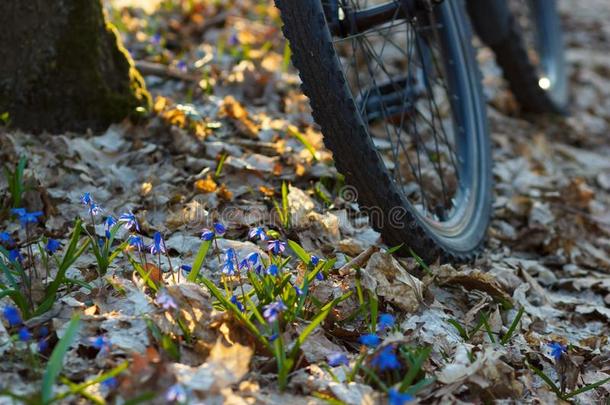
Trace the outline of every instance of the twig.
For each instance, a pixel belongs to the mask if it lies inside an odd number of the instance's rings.
[[[379,247],[375,246],[371,246],[348,262],[338,270],[339,276],[344,276],[348,274],[352,268],[358,267],[362,267],[368,260],[373,254],[379,251]]]
[[[143,60],[139,60],[135,62],[135,66],[141,74],[146,76],[149,75],[169,78],[192,82],[197,82],[201,79],[197,75],[190,73],[184,72],[174,67],[158,63]]]

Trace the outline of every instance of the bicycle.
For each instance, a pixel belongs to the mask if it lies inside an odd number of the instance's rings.
[[[524,15],[513,14],[506,0],[469,0],[466,4],[458,0],[395,0],[388,2],[369,0],[275,0],[284,23],[283,32],[290,43],[293,63],[300,72],[303,92],[309,97],[314,119],[320,125],[326,146],[333,152],[337,168],[358,192],[358,201],[365,211],[381,213],[373,224],[389,246],[401,245],[399,252],[409,254],[414,252],[424,260],[468,261],[480,252],[490,220],[492,201],[492,163],[485,102],[482,95],[480,75],[474,53],[471,30],[466,15],[466,11],[479,38],[493,50],[514,95],[524,110],[539,113],[565,113],[567,105],[566,73],[558,14],[554,0],[530,0],[526,13],[523,6],[516,9]],[[524,41],[519,23],[525,20],[534,32],[534,43]]]

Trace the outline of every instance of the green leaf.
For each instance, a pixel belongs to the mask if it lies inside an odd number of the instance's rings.
[[[576,396],[585,392],[596,388],[600,386],[605,384],[610,381],[610,377],[603,379],[594,383],[586,385],[565,395],[564,395],[563,399],[567,399]]]
[[[501,339],[500,344],[505,345],[510,340],[515,331],[524,312],[524,307],[521,307],[518,312],[506,333]]]
[[[453,326],[456,329],[463,340],[467,341],[470,339],[468,333],[464,327],[457,321],[453,319],[450,319],[446,321]]]
[[[563,397],[561,391],[549,377],[541,370],[537,368],[528,361],[530,360],[526,360],[525,363],[530,370],[531,370],[543,380],[559,398]]]
[[[63,336],[54,348],[43,375],[42,386],[42,402],[45,404],[49,403],[52,399],[53,395],[53,387],[60,372],[63,367],[63,360],[79,328],[80,316],[76,313],[72,318]]]
[[[402,381],[398,390],[401,392],[403,392],[409,388],[412,384],[415,378],[419,373],[423,364],[428,357],[431,351],[431,347],[427,347],[422,349],[416,357],[414,362],[410,366],[408,371],[404,377]]]
[[[195,282],[199,274],[204,261],[211,246],[212,240],[207,241],[203,241],[201,244],[197,254],[194,261],[192,269],[190,273],[186,279],[191,282]]]
[[[129,364],[126,360],[118,366],[105,373],[79,384],[74,384],[70,387],[69,391],[64,392],[57,395],[52,399],[52,403],[53,402],[63,399],[71,395],[77,395],[82,393],[88,387],[102,382],[109,378],[114,377],[122,372],[128,368]]]
[[[310,263],[311,259],[310,255],[296,242],[291,240],[288,240],[287,242],[289,246],[301,261],[303,261],[306,265]]]

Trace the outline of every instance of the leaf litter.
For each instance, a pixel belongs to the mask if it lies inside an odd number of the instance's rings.
[[[1,128],[0,154],[4,162],[15,164],[21,155],[27,155],[25,206],[44,211],[43,233],[67,246],[71,222],[83,209],[76,203],[83,192],[92,192],[105,213],[135,212],[148,246],[155,230],[165,234],[170,260],[162,257],[154,285],[160,290],[154,300],[149,283],[119,256],[102,279],[95,274],[96,258],[85,253],[68,270],[70,277],[88,285],[61,286],[60,297],[48,312],[26,320],[29,328],[50,328],[50,346],[63,337],[74,311],[81,314],[80,327],[64,359],[63,375],[75,382],[87,381],[127,360],[130,367],[118,376],[117,386],[93,385],[84,391],[104,402],[119,403],[150,391],[150,403],[166,403],[169,393],[187,392],[190,402],[242,404],[313,403],[377,404],[386,401],[382,387],[362,371],[350,376],[365,351],[358,338],[372,329],[371,313],[391,313],[398,321],[382,338],[381,347],[431,348],[420,372],[431,380],[415,394],[422,403],[474,403],[497,400],[555,403],[562,402],[536,370],[540,370],[568,391],[609,378],[610,274],[610,192],[607,133],[610,125],[610,108],[600,108],[610,93],[610,60],[602,57],[610,40],[610,32],[602,32],[594,39],[587,37],[610,11],[601,1],[598,13],[572,12],[571,0],[560,1],[572,71],[571,86],[577,98],[570,118],[527,120],[515,115],[487,49],[478,51],[489,97],[496,180],[494,214],[485,251],[474,264],[454,267],[392,256],[357,205],[342,193],[343,180],[332,166],[332,155],[324,149],[294,69],[284,65],[284,42],[280,35],[276,10],[269,5],[251,8],[251,2],[196,2],[193,8],[176,5],[147,11],[128,1],[109,9],[135,59],[147,63],[146,81],[156,98],[154,115],[146,121],[113,125],[103,134],[34,135]],[[299,360],[285,392],[280,392],[271,355],[232,314],[221,309],[206,287],[187,281],[188,273],[166,271],[194,265],[203,230],[221,219],[228,233],[213,246],[200,272],[218,281],[223,252],[232,247],[240,258],[254,252],[269,260],[258,244],[246,240],[249,229],[264,224],[284,238],[298,241],[306,252],[337,260],[322,278],[311,285],[311,295],[323,303],[353,291],[301,345]],[[0,324],[0,389],[22,396],[35,395],[40,378],[18,356],[27,343],[12,338],[5,324]],[[610,398],[610,382],[573,397],[584,403],[600,403]],[[286,341],[292,344],[308,323],[296,320],[286,332]],[[552,341],[567,346],[559,361],[548,351]],[[177,312],[166,311],[157,299],[162,292],[177,307]],[[329,355],[345,354],[348,365],[329,366]],[[3,214],[2,230],[16,236],[18,228]],[[9,203],[6,178],[1,178],[0,188],[5,208]],[[304,278],[304,268],[296,266],[292,281]],[[100,336],[109,341],[100,349],[92,338]],[[94,231],[102,238],[105,227],[98,225]],[[41,350],[43,364],[51,353]]]

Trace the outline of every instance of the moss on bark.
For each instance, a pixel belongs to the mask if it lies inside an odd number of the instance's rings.
[[[68,130],[81,131],[91,128],[96,131],[105,129],[110,123],[120,121],[140,106],[150,107],[150,98],[141,75],[137,72],[114,27],[106,20],[100,0],[35,0],[28,2],[17,0],[4,0],[0,5],[0,52],[0,58],[11,58],[16,62],[0,68],[0,112],[8,110],[13,125],[27,130],[61,132]]]

